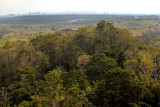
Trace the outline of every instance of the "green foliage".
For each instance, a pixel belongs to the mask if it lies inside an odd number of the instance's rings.
[[[59,71],[54,70],[52,71],[51,71],[45,75],[45,80],[42,84],[43,89],[44,93],[42,93],[42,96],[45,96],[46,100],[49,104],[53,106],[53,105],[57,105],[56,104],[55,100],[60,100],[61,95],[61,91],[62,87],[61,84],[61,80],[60,76]]]
[[[63,106],[68,107],[68,106],[71,107],[78,107],[87,106],[91,106],[92,104],[88,102],[88,100],[86,96],[86,92],[85,91],[80,89],[78,84],[77,84],[75,85],[74,85],[66,90],[66,94],[65,99],[60,102],[62,107],[65,107]]]
[[[88,101],[86,97],[86,90],[88,89],[89,85],[86,75],[83,72],[75,70],[72,70],[70,71],[69,72],[62,75],[62,81],[65,91],[65,102],[61,101],[63,102],[62,105],[63,106],[69,106],[73,107],[71,106],[81,107],[82,105],[87,106],[91,105]]]
[[[2,87],[0,90],[0,106],[3,107],[10,107],[11,102],[11,98],[10,94],[5,87]]]
[[[87,80],[87,77],[83,72],[75,70],[72,70],[62,76],[62,78],[63,82],[62,82],[64,87],[67,88],[74,87],[72,86],[76,85],[81,89],[86,90],[86,89],[89,84]]]
[[[113,59],[108,57],[104,54],[95,54],[97,55],[93,55],[89,62],[86,64],[86,72],[85,72],[88,77],[89,80],[93,82],[94,81],[103,79],[108,70],[115,68],[118,66],[117,62]]]
[[[65,35],[57,34],[58,35],[54,34],[49,34],[42,36],[38,36],[38,37],[32,40],[32,43],[36,48],[37,49],[41,51],[46,54],[49,58],[49,62],[51,63],[50,69],[53,69],[58,66],[64,66],[66,70],[69,70],[76,67],[77,57],[79,56],[80,52],[80,50],[73,44],[72,39],[72,35],[67,35],[67,38]]]
[[[24,101],[19,104],[17,105],[19,106],[13,106],[16,107],[30,107],[31,105],[28,101]]]
[[[60,74],[61,70],[52,70],[54,71],[49,71],[48,73],[44,75],[45,79],[38,82],[38,85],[36,89],[35,87],[35,94],[33,94],[30,96],[31,100],[30,104],[33,106],[43,107],[44,106],[58,106],[59,104],[59,100],[60,102],[63,98],[62,93],[63,92],[62,89]]]
[[[0,106],[30,107],[82,107],[86,106],[91,107],[97,106],[102,107],[125,107],[132,106],[130,107],[148,106],[159,107],[160,101],[159,97],[160,83],[160,50],[153,45],[149,46],[133,37],[131,31],[127,29],[121,29],[114,26],[113,23],[109,23],[105,21],[101,21],[95,26],[91,25],[85,26],[77,30],[66,29],[52,33],[28,34],[16,34],[12,33],[3,35],[0,50]],[[129,22],[125,23],[137,30],[137,26],[142,26],[138,23]],[[136,19],[131,16],[126,20],[138,21],[142,21],[143,17]],[[148,36],[156,34],[157,36],[159,32],[156,30],[152,32],[144,33]],[[36,29],[30,25],[30,27],[24,25],[24,29]],[[50,29],[54,26],[56,30],[58,27],[52,24],[48,26]],[[72,24],[85,22],[85,20],[77,20],[79,21]],[[155,18],[157,21],[156,17],[147,17],[150,19]],[[124,23],[122,20],[116,23]],[[116,20],[110,17],[109,20]],[[146,41],[150,44],[151,42]]]
[[[86,55],[85,54],[80,56],[79,56],[77,60],[77,64],[78,70],[79,68],[81,72],[82,70],[82,73],[85,69],[84,66],[88,63],[91,57],[92,56]]]
[[[35,93],[36,92],[34,92],[37,86],[36,75],[36,71],[34,69],[30,68],[27,68],[23,69],[19,69],[17,72],[17,78],[14,84],[10,85],[8,88],[8,89],[11,94],[13,98],[11,99],[15,102],[17,102],[14,104],[17,104],[21,102],[21,101],[25,101],[30,100],[30,96]]]
[[[101,81],[96,83],[95,85],[95,89],[93,89],[93,96],[91,96],[92,101],[95,105],[100,106],[128,106],[130,102],[131,103],[135,103],[138,104],[141,98],[143,98],[145,89],[144,85],[138,78],[134,73],[133,71],[127,70],[123,70],[119,68],[117,68],[112,70],[111,70],[106,73],[105,78]]]
[[[4,34],[13,33],[13,31],[11,31],[4,29],[0,29],[0,39]]]
[[[27,43],[19,41],[15,41],[17,42],[7,42],[5,46],[1,48],[0,49],[0,59],[1,57],[0,66],[1,71],[0,74],[0,82],[2,86],[7,86],[11,84],[15,81],[16,77],[16,70],[20,68],[32,67],[33,68],[39,71],[43,75],[44,70],[47,68],[48,68],[49,63],[48,61],[48,57],[41,52],[40,51],[36,51],[34,47],[31,45]]]

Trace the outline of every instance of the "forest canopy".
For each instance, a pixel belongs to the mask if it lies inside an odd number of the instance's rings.
[[[33,38],[31,38],[27,41],[22,40],[8,41],[0,47],[0,106],[5,107],[78,107],[149,107],[159,107],[160,105],[160,49],[153,46],[152,47],[134,37],[131,31],[127,29],[115,27],[113,23],[109,23],[105,21],[100,21],[96,26],[92,25],[88,25],[80,28],[77,30],[65,30],[57,31],[53,33],[41,34]]]

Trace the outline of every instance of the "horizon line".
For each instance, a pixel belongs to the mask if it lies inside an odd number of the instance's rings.
[[[52,12],[29,12],[27,13],[20,13],[16,14],[12,13],[4,15],[0,15],[1,17],[4,16],[14,16],[12,17],[17,16],[21,16],[36,15],[160,15],[160,13],[128,13],[114,12],[102,12],[104,13],[100,12],[56,12],[58,13]]]

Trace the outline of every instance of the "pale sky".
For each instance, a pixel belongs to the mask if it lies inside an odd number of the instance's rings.
[[[105,12],[114,13],[134,13],[132,14],[138,13],[138,14],[142,13],[146,14],[150,13],[155,14],[160,13],[160,0],[0,0],[0,15],[15,14],[21,14],[31,12],[51,12],[55,13],[62,12],[92,12],[101,13]]]

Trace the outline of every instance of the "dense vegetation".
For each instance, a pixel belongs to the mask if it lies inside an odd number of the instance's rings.
[[[5,29],[0,29],[0,39],[4,34],[8,34],[13,32]]]
[[[40,34],[30,40],[25,41],[19,40],[9,41],[0,47],[0,106],[5,107],[9,106],[20,107],[87,107],[130,107],[160,107],[160,49],[153,46],[152,47],[132,36],[132,33],[128,30],[115,27],[112,23],[108,23],[104,21],[100,21],[96,26],[88,25],[74,31],[69,29],[46,34]]]

